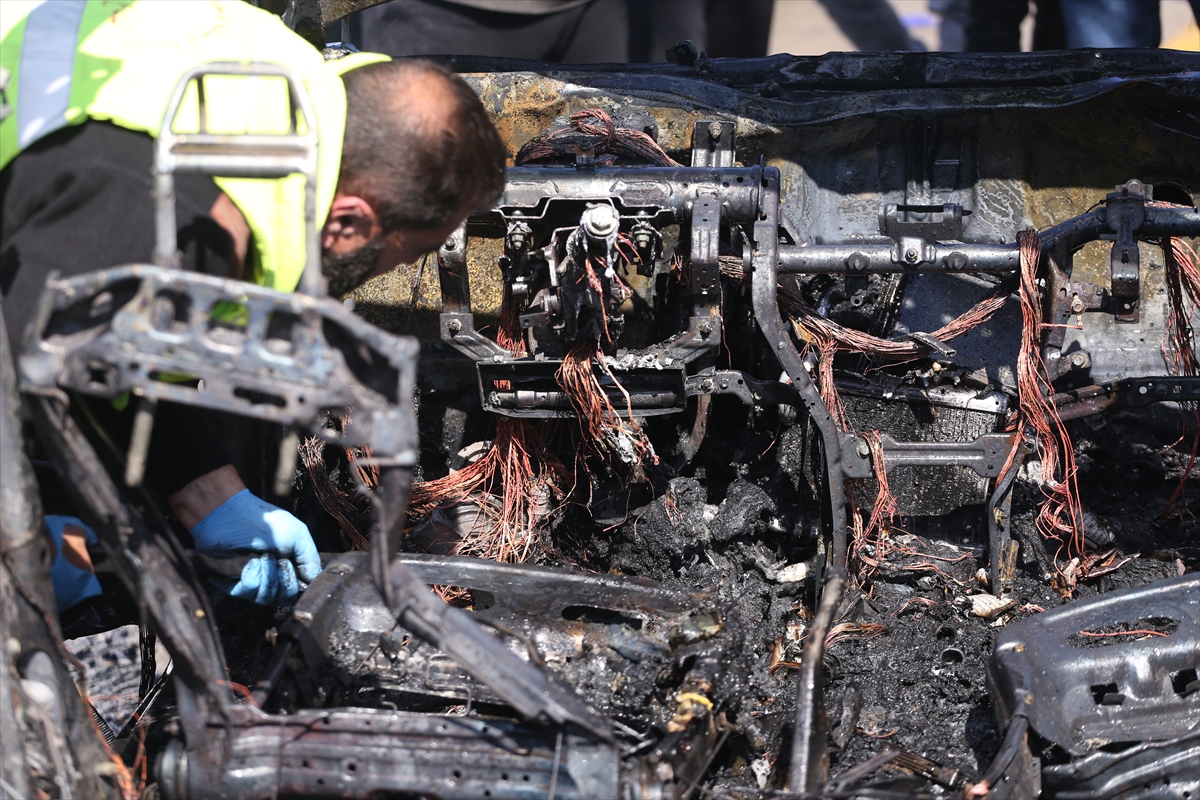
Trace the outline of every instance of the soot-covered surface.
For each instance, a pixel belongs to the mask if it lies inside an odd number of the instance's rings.
[[[657,497],[609,528],[589,521],[584,511],[567,511],[547,537],[539,561],[591,571],[643,576],[670,584],[714,592],[741,629],[743,645],[709,696],[734,726],[702,784],[716,792],[778,788],[786,763],[795,711],[797,666],[816,602],[818,565],[822,563],[813,438],[804,425],[774,411],[749,410],[718,398],[707,440],[695,461],[655,488]],[[971,531],[964,515],[952,526],[901,518],[880,542],[866,549],[826,642],[824,689],[830,728],[831,775],[836,777],[886,748],[900,748],[961,772],[963,780],[977,780],[995,755],[1000,740],[983,676],[999,627],[1067,602],[1051,561],[1065,565],[1057,542],[1043,539],[1033,527],[1039,491],[1027,466],[1014,499],[1014,535],[1021,545],[1011,607],[994,618],[980,617],[973,598],[986,598],[987,586],[978,573],[988,565],[984,531]],[[1080,469],[1079,481],[1096,558],[1085,558],[1073,597],[1080,598],[1200,569],[1194,478],[1165,515],[1188,462],[1188,454],[1169,446],[1176,438],[1177,419],[1160,411],[1147,415],[1124,414],[1070,423]],[[287,609],[263,609],[228,601],[217,608],[232,681],[250,685],[260,677],[272,650],[263,634],[286,616]],[[138,672],[135,639],[118,647],[128,662],[113,670],[106,641],[78,642],[87,663],[92,693],[128,706]],[[118,726],[128,712],[97,703],[102,713]],[[926,783],[933,794],[950,790]],[[904,778],[885,769],[881,778]]]
[[[1188,454],[1170,446],[1178,437],[1178,417],[1161,409],[1149,414],[1121,414],[1070,424],[1080,468],[1079,481],[1093,547],[1077,567],[1075,592],[1068,594],[1052,563],[1070,569],[1060,542],[1043,539],[1033,525],[1041,492],[1034,480],[1036,468],[1024,468],[1014,499],[1014,536],[1021,546],[1010,609],[986,618],[986,532],[958,523],[947,527],[922,518],[914,527],[933,535],[906,534],[906,519],[900,518],[879,547],[863,551],[875,565],[861,563],[840,609],[825,654],[825,696],[831,731],[831,773],[834,777],[888,747],[899,748],[960,771],[964,781],[979,780],[1001,743],[984,678],[998,628],[1076,598],[1147,583],[1200,568],[1195,478],[1189,479],[1173,507],[1164,513],[1186,469]],[[615,528],[555,537],[559,553],[587,567],[643,576],[696,588],[715,588],[723,599],[737,599],[748,653],[737,722],[747,735],[733,738],[706,779],[710,788],[768,786],[765,767],[786,756],[795,701],[795,665],[815,602],[814,568],[823,558],[812,532],[819,514],[812,487],[811,444],[803,424],[788,426],[778,415],[717,408],[706,444],[697,459],[652,502],[634,510]],[[949,790],[928,784],[934,794]]]

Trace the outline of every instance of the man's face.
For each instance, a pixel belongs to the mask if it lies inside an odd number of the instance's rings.
[[[327,278],[329,295],[341,297],[370,279],[390,271],[400,265],[414,263],[426,254],[436,251],[470,213],[470,206],[465,206],[440,228],[425,230],[406,230],[384,233],[373,212],[368,209],[362,213],[333,218],[327,223],[323,238],[322,273]]]

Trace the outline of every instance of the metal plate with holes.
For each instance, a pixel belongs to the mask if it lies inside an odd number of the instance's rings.
[[[372,444],[377,455],[415,463],[416,431],[411,406],[418,348],[415,340],[390,334],[360,319],[333,299],[283,293],[240,282],[156,267],[135,265],[94,272],[68,280],[50,279],[19,365],[22,390],[35,392],[58,386],[88,394],[111,398],[125,392],[259,418],[321,432],[322,411],[355,406],[355,425],[348,427],[346,444]],[[245,326],[219,324],[212,313],[223,305],[245,317]]]
[[[1200,734],[1200,685],[1196,685],[1196,671],[1200,666],[1200,574],[1189,574],[1136,588],[1111,592],[1028,618],[1002,629],[989,664],[989,683],[1004,720],[1018,712],[1029,718],[1032,729],[1076,757],[1085,756],[1116,742],[1171,739],[1191,733]],[[1095,629],[1147,620],[1167,620],[1161,632],[1115,637],[1097,647],[1085,634]],[[1132,630],[1148,627],[1134,624]]]

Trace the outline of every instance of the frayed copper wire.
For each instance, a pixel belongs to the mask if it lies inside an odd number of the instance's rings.
[[[781,311],[791,319],[796,336],[817,356],[816,382],[818,390],[838,428],[849,432],[850,425],[834,380],[834,359],[839,352],[857,353],[893,363],[902,363],[930,354],[931,348],[918,342],[888,340],[842,326],[818,314],[792,287],[777,285],[777,300]],[[872,448],[874,468],[878,485],[870,518],[865,520],[857,499],[869,492],[863,481],[845,480],[847,501],[850,508],[851,561],[859,563],[859,577],[873,573],[879,561],[866,554],[865,544],[879,544],[884,525],[892,523],[898,514],[898,506],[888,484],[878,432],[869,432],[863,436]],[[1005,305],[1011,294],[1011,288],[1002,284],[963,314],[930,334],[931,338],[943,342],[953,340],[990,319]],[[736,281],[745,278],[741,259],[725,256],[720,258],[721,272]]]
[[[569,128],[546,133],[535,137],[522,146],[515,158],[515,164],[520,165],[557,156],[574,154],[576,144],[586,143],[592,145],[596,156],[624,157],[661,166],[682,166],[668,156],[649,134],[634,129],[617,127],[609,114],[602,109],[590,108],[573,113],[569,119]]]
[[[299,453],[302,464],[308,474],[310,484],[321,506],[336,521],[344,545],[351,550],[368,550],[368,540],[354,520],[363,514],[364,509],[355,502],[356,498],[336,488],[330,479],[324,457],[325,441],[316,437],[307,437],[299,444]]]
[[[839,325],[835,322],[818,314],[798,293],[786,286],[778,285],[777,296],[780,308],[799,328],[797,332],[803,340],[816,345],[820,354],[825,349],[862,354],[894,362],[901,362],[922,357],[933,351],[928,346],[914,341],[897,341],[885,339]],[[1011,295],[1011,289],[1003,284],[961,315],[928,335],[939,342],[948,342],[968,332],[989,319],[1003,307]],[[744,274],[741,260],[733,257],[721,257],[721,272],[740,281]]]
[[[649,464],[658,464],[658,458],[645,434],[634,420],[630,397],[604,362],[595,341],[585,340],[578,343],[565,355],[555,378],[570,399],[581,428],[583,448],[611,466],[616,467],[623,463],[636,469]],[[614,408],[595,375],[593,361],[597,362],[626,398],[627,420],[622,420]]]
[[[1200,302],[1200,259],[1188,244],[1179,238],[1167,237],[1162,240],[1169,311],[1162,346],[1163,355],[1173,375],[1194,376],[1200,375],[1200,364],[1197,357],[1192,319]],[[1184,401],[1181,405],[1185,413],[1183,439],[1189,446],[1188,462],[1177,486],[1162,513],[1166,517],[1182,495],[1187,481],[1194,469],[1200,445],[1200,403]]]
[[[566,470],[550,452],[542,432],[528,421],[498,417],[492,445],[480,459],[445,477],[413,484],[410,505],[414,516],[423,516],[440,506],[474,500],[480,510],[474,523],[453,550],[454,554],[476,556],[505,562],[520,562],[528,559],[536,542],[536,530],[539,523],[537,497],[544,492],[562,494],[561,484]],[[517,303],[506,285],[496,339],[497,343],[519,358],[527,352],[520,332]]]
[[[1071,439],[1052,401],[1053,387],[1041,353],[1042,294],[1038,282],[1042,246],[1035,231],[1025,230],[1017,235],[1020,252],[1020,297],[1023,321],[1022,340],[1017,362],[1019,417],[1018,427],[1023,439],[1036,441],[1041,461],[1041,476],[1044,498],[1036,518],[1036,526],[1043,536],[1059,541],[1067,553],[1068,559],[1082,553],[1085,547],[1083,540],[1082,510],[1079,499],[1077,471]]]
[[[885,457],[879,431],[873,430],[863,434],[863,438],[867,442],[871,452],[873,469],[878,485],[878,489],[871,516],[867,526],[867,536],[873,531],[884,531],[886,526],[891,526],[899,512],[898,506],[889,484]]]

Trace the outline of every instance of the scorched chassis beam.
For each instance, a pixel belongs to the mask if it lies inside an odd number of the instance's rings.
[[[839,430],[778,310],[778,281],[781,275],[902,273],[1013,274],[1020,270],[1019,245],[961,242],[964,210],[957,206],[887,206],[880,211],[880,241],[839,244],[781,244],[780,173],[773,167],[704,166],[703,139],[713,122],[703,119],[695,123],[693,167],[602,167],[581,159],[576,166],[525,166],[509,168],[506,191],[493,211],[474,217],[438,254],[442,296],[441,329],[443,340],[479,364],[484,409],[516,416],[572,416],[569,410],[546,411],[535,406],[555,400],[529,391],[527,409],[499,408],[484,386],[483,374],[520,374],[520,370],[553,376],[554,359],[517,358],[475,329],[466,259],[469,234],[493,236],[514,220],[533,221],[549,216],[549,204],[562,201],[611,203],[619,214],[623,231],[645,221],[690,227],[693,308],[687,330],[667,341],[658,362],[683,373],[684,396],[730,393],[747,403],[804,405],[822,438],[831,516],[828,564],[845,569],[848,549],[847,506],[842,479],[872,476],[871,454],[860,436]],[[1200,236],[1200,208],[1151,203],[1152,187],[1132,179],[1109,195],[1101,207],[1040,232],[1044,321],[1059,323],[1082,311],[1112,313],[1118,322],[1136,322],[1139,281],[1137,241]],[[717,299],[702,288],[718,270],[714,233],[723,223],[748,235],[742,260],[757,325],[790,380],[790,387],[737,371],[718,371],[701,357],[716,351],[722,329]],[[988,434],[972,442],[931,443],[883,441],[886,471],[903,466],[954,465],[971,468],[983,478],[1000,478],[987,505],[992,591],[1002,595],[1011,588],[1013,560],[1007,520],[1014,469],[999,475],[1014,447],[1029,448],[1013,434]],[[1085,389],[1054,398],[1065,418],[1076,418],[1117,406],[1187,400],[1200,396],[1200,380],[1163,375]],[[1086,244],[1101,239],[1113,240],[1112,290],[1071,283],[1073,255]],[[1053,379],[1070,369],[1061,352],[1064,330],[1049,326],[1040,338],[1042,354]],[[679,411],[678,396],[669,385],[665,391],[634,396],[635,414],[658,414]]]

